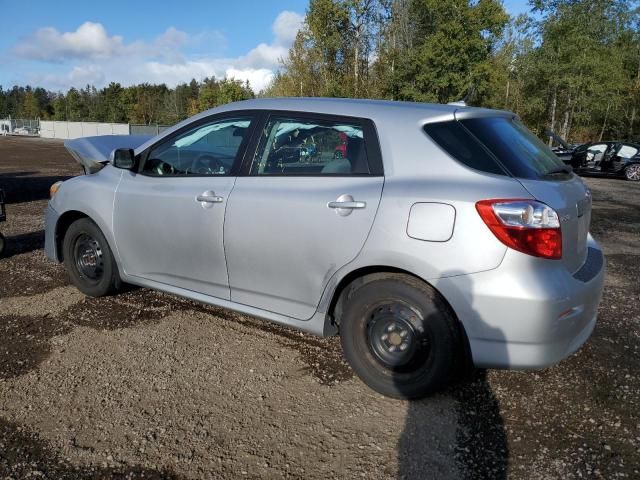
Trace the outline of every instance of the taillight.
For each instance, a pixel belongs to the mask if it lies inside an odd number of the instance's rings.
[[[562,237],[559,218],[555,210],[543,203],[534,200],[520,199],[493,199],[476,202],[476,208],[485,223],[496,237],[507,246],[518,251],[534,256],[552,259],[560,259],[562,255]]]

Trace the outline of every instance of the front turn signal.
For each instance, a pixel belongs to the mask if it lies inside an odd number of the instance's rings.
[[[58,181],[51,185],[49,192],[51,200],[55,195],[59,189],[63,182],[62,181]]]

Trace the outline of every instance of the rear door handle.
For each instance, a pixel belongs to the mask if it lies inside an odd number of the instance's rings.
[[[366,208],[366,202],[362,201],[356,201],[351,195],[347,194],[343,194],[338,197],[335,201],[328,202],[327,206],[330,208],[335,209],[336,213],[341,216],[346,216],[351,214],[354,209],[362,209]]]
[[[329,208],[340,209],[362,209],[366,207],[366,202],[360,201],[335,201],[333,202],[329,202],[328,205]]]

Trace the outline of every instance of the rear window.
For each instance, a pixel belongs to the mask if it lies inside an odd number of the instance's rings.
[[[567,167],[555,154],[524,126],[516,120],[502,117],[483,117],[463,120],[429,124],[424,127],[427,134],[452,156],[469,167],[490,173],[505,174],[505,172],[515,177],[529,179],[539,179],[550,175],[567,173]]]

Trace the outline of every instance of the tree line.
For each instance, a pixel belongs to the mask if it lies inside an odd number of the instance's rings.
[[[100,89],[90,85],[80,89],[72,88],[65,93],[48,91],[42,88],[23,87],[15,86],[5,92],[0,86],[0,117],[9,115],[15,118],[76,121],[121,122],[136,124],[172,124],[199,112],[226,103],[253,98],[254,93],[248,84],[232,79],[205,78],[201,83],[194,79],[189,83],[180,84],[171,89],[164,84],[157,85],[143,84],[126,87],[112,81],[107,87]]]
[[[272,84],[257,96],[320,96],[374,98],[445,103],[464,99],[470,105],[511,110],[517,113],[529,127],[540,134],[548,127],[571,141],[607,139],[640,139],[640,12],[638,0],[531,0],[529,13],[510,18],[500,0],[310,0],[304,23]],[[256,96],[248,85],[231,79],[206,79],[169,88],[165,85],[140,85],[125,87],[115,83],[99,90],[91,86],[79,90],[71,89],[65,94],[37,88],[19,87],[0,92],[0,114],[70,120],[125,121],[133,123],[173,123],[199,111],[224,103]]]
[[[637,1],[619,0],[531,0],[529,14],[509,18],[500,0],[311,0],[304,23],[277,77],[266,93],[272,95],[363,97],[446,103],[465,99],[471,105],[511,110],[517,113],[529,127],[541,134],[546,127],[573,141],[597,140],[603,138],[640,139],[640,12]]]

